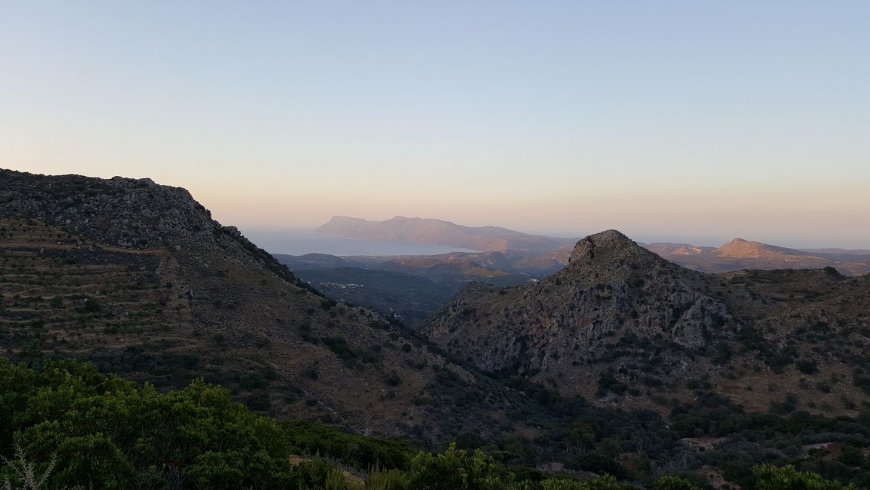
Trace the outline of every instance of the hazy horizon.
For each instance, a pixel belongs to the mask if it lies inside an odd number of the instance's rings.
[[[870,34],[870,3],[698,2],[675,1],[639,4],[567,2],[353,2],[218,4],[207,2],[7,2],[0,20],[0,50],[6,75],[0,81],[0,167],[37,173],[150,178],[162,184],[185,187],[222,222],[245,230],[317,227],[336,214],[383,220],[397,215],[431,217],[469,226],[495,225],[535,234],[580,236],[615,227],[636,240],[718,245],[736,237],[796,248],[821,247],[870,248]]]
[[[314,227],[244,227],[240,230],[256,244],[272,253],[282,253],[292,255],[300,255],[310,253],[322,253],[345,256],[358,255],[425,255],[451,252],[469,252],[474,250],[457,247],[415,244],[406,242],[369,240],[349,238],[338,238],[317,234]],[[790,243],[784,243],[761,240],[754,237],[723,234],[711,237],[703,237],[689,233],[666,236],[652,234],[642,235],[635,235],[613,227],[568,234],[543,230],[515,229],[503,226],[498,223],[490,223],[483,225],[468,225],[464,223],[454,223],[463,226],[495,226],[533,235],[579,240],[586,236],[610,229],[617,229],[635,241],[648,244],[659,243],[682,243],[700,246],[718,247],[735,239],[743,239],[788,248],[807,250],[831,248],[841,248],[851,250],[868,250],[861,247],[845,247],[809,241]],[[366,250],[359,253],[336,252],[336,250]],[[413,216],[412,218],[421,218],[442,219],[436,217]],[[315,243],[321,243],[321,249],[310,245]],[[381,220],[367,219],[372,222]]]

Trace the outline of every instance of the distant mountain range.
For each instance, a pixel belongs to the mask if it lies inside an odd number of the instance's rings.
[[[437,219],[395,217],[384,221],[370,221],[358,218],[336,216],[314,231],[328,236],[366,240],[390,240],[421,244],[444,245],[505,254],[491,269],[532,275],[549,274],[565,265],[577,239],[532,235],[496,226],[468,227]],[[688,268],[704,272],[722,272],[746,269],[793,269],[834,267],[845,275],[862,275],[870,272],[870,250],[820,249],[798,250],[737,238],[717,248],[683,243],[639,243],[664,258]],[[465,254],[462,260],[493,263],[493,256]],[[434,257],[442,257],[446,262],[455,263],[457,258],[453,253],[437,256],[428,256],[425,260],[431,267]],[[424,259],[402,258],[403,263],[420,262]]]
[[[512,251],[542,253],[573,245],[576,240],[527,234],[504,228],[491,226],[479,227],[468,227],[437,219],[396,217],[383,221],[370,221],[358,218],[335,216],[328,222],[315,230],[318,233],[335,237],[371,240],[403,241],[413,243],[445,245],[481,251],[498,252]]]
[[[664,243],[643,244],[646,248],[669,260],[692,269],[705,272],[723,272],[747,269],[812,269],[832,267],[847,275],[862,275],[870,272],[870,253],[866,250],[820,249],[810,250],[798,250],[737,238],[717,248],[686,244]]]

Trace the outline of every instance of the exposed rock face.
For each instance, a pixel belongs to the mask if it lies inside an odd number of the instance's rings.
[[[614,230],[609,230],[580,240],[572,253],[568,266],[554,281],[576,288],[573,297],[593,300],[574,302],[574,318],[593,318],[592,325],[599,323],[609,325],[614,329],[630,323],[635,324],[636,330],[651,335],[665,335],[678,344],[688,347],[700,347],[713,328],[732,320],[727,308],[721,300],[708,296],[701,285],[702,277],[666,261]],[[596,291],[605,291],[608,302],[602,307],[594,299],[605,297]],[[593,295],[583,293],[595,290]]]
[[[772,294],[781,302],[786,295],[777,291],[781,283],[797,290],[804,287],[820,290],[819,294],[867,294],[866,279],[849,280],[823,271],[779,271],[768,273],[736,273],[732,276],[718,276],[692,271],[666,261],[613,229],[581,239],[572,251],[568,265],[561,271],[535,285],[500,289],[475,284],[446,306],[424,330],[430,339],[450,352],[486,371],[506,371],[547,383],[567,395],[579,394],[608,400],[607,380],[617,380],[622,387],[635,386],[645,378],[651,395],[659,385],[669,385],[665,393],[680,394],[679,384],[690,378],[716,379],[737,369],[735,358],[747,349],[743,344],[746,333],[760,327],[765,333],[765,349],[778,350],[796,325],[809,326],[824,307],[795,300],[790,310],[773,303]],[[863,313],[842,310],[842,315],[866,329]],[[783,315],[802,309],[801,321],[783,320]],[[630,403],[649,405],[649,399],[634,398]],[[862,333],[858,342],[866,345],[867,340]]]
[[[6,216],[31,217],[47,223],[65,226],[72,232],[106,244],[130,248],[150,248],[184,246],[194,246],[200,248],[215,248],[223,233],[238,234],[227,230],[211,219],[210,213],[184,189],[158,185],[149,179],[130,179],[118,177],[107,180],[94,179],[75,175],[59,176],[38,176],[0,169],[0,213]]]
[[[580,240],[571,254],[568,267],[533,287],[503,290],[494,290],[480,286],[454,301],[428,328],[429,337],[443,345],[451,346],[460,339],[471,337],[472,358],[479,367],[488,370],[518,369],[522,372],[535,372],[593,360],[604,338],[627,332],[651,337],[658,336],[686,347],[700,348],[711,335],[726,336],[730,333],[720,328],[726,323],[734,322],[723,301],[704,293],[700,274],[680,268],[638,245],[617,231],[609,230]],[[471,328],[464,326],[469,321],[477,324]]]

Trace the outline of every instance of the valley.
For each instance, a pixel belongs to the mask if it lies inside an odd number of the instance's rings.
[[[302,255],[274,254],[278,260],[292,269],[303,279],[337,299],[371,308],[385,315],[393,315],[412,328],[420,327],[454,295],[470,284],[476,282],[498,286],[518,286],[541,280],[563,269],[567,264],[576,240],[530,235],[498,227],[467,227],[440,220],[399,218],[379,222],[343,217],[336,217],[318,229],[322,233],[360,242],[375,251],[379,242],[369,240],[388,235],[396,243],[421,244],[459,247],[475,243],[480,247],[499,250],[484,252],[455,252],[427,255],[394,255],[340,256],[316,253]],[[736,272],[743,270],[811,269],[833,268],[847,276],[858,276],[870,273],[870,252],[863,250],[823,249],[801,251],[737,238],[719,247],[672,243],[637,243],[665,259],[692,270],[710,273]]]

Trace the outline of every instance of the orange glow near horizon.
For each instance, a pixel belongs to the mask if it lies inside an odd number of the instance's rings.
[[[376,9],[358,1],[326,5],[268,1],[253,10],[240,3],[164,5],[159,2],[112,2],[97,6],[66,3],[51,9],[37,2],[14,2],[3,11],[0,53],[6,75],[0,79],[0,166],[39,173],[139,177],[189,189],[222,222],[242,228],[312,228],[339,214],[382,220],[397,215],[439,218],[467,225],[497,225],[521,231],[576,236],[614,227],[639,240],[669,240],[713,244],[738,236],[782,245],[870,248],[870,31],[866,27],[870,4],[809,2],[635,3],[630,7],[614,2],[500,2],[469,8],[450,3],[389,2]]]
[[[546,193],[514,188],[502,193],[498,188],[475,188],[471,185],[450,186],[434,181],[429,188],[394,182],[371,186],[353,183],[349,177],[318,185],[303,185],[286,176],[271,179],[259,174],[244,177],[203,171],[158,168],[150,178],[161,184],[185,187],[225,225],[235,225],[242,229],[290,229],[311,230],[338,215],[380,220],[401,216],[443,219],[467,226],[500,226],[525,232],[577,237],[615,227],[639,241],[686,241],[703,245],[717,245],[737,236],[784,246],[870,248],[870,213],[870,201],[861,182],[815,185],[812,195],[791,181],[787,187],[778,188],[762,183],[741,186],[704,184],[693,186],[666,185],[662,181],[649,186],[576,185],[563,183]],[[81,173],[107,178],[115,174],[97,166],[78,171],[69,165],[44,169],[32,167],[18,170],[42,173]],[[148,174],[143,170],[131,175],[138,177]]]

